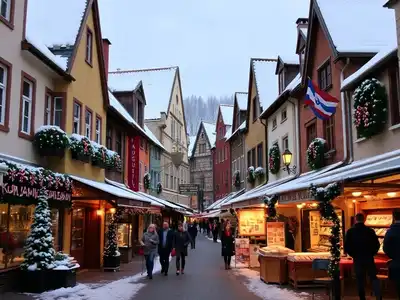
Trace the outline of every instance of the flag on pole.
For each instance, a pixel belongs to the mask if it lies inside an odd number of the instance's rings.
[[[320,90],[309,78],[308,82],[307,93],[306,92],[305,102],[312,110],[316,117],[322,120],[328,120],[331,116],[335,114],[339,101],[326,92]]]

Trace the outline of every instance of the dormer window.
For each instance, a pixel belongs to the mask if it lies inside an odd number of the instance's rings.
[[[279,74],[279,93],[282,93],[283,89],[284,91],[285,85],[285,80],[284,71],[282,70]]]

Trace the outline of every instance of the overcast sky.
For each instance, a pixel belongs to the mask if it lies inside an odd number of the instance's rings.
[[[103,37],[109,38],[112,44],[110,51],[110,70],[148,68],[179,65],[180,69],[184,97],[194,94],[204,96],[213,95],[217,96],[230,95],[237,91],[247,91],[248,85],[249,61],[251,57],[266,58],[276,57],[279,53],[285,57],[293,57],[296,43],[296,21],[298,17],[308,17],[309,0],[139,0],[99,0],[100,4]]]

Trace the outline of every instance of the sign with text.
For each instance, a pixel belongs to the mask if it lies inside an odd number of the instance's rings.
[[[140,139],[139,135],[134,137],[128,137],[128,167],[127,171],[128,183],[129,188],[134,191],[139,191],[139,147]]]
[[[267,246],[276,245],[285,247],[285,223],[283,222],[267,222]]]
[[[239,211],[238,215],[239,225],[239,236],[263,236],[266,234],[265,229],[265,213],[264,209],[250,209],[248,210],[244,209]]]
[[[235,241],[235,267],[241,266],[245,267],[249,267],[250,265],[250,242],[249,238],[236,238]]]
[[[188,195],[197,194],[199,191],[199,185],[197,184],[179,184],[179,192],[180,194],[184,194]]]
[[[5,195],[11,195],[17,197],[38,199],[40,189],[33,187],[29,187],[21,185],[19,185],[4,183],[2,186],[2,194]],[[67,201],[71,201],[71,194],[69,193],[58,191],[48,190],[48,199],[51,200]]]

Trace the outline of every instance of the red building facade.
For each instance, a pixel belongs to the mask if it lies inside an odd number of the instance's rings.
[[[219,108],[217,121],[216,126],[216,140],[215,147],[213,150],[213,156],[214,166],[213,170],[214,174],[214,195],[215,193],[214,201],[222,198],[228,195],[231,191],[232,182],[230,148],[230,144],[226,140],[227,133],[230,134],[231,126],[233,114],[233,106],[225,106],[221,105]]]

